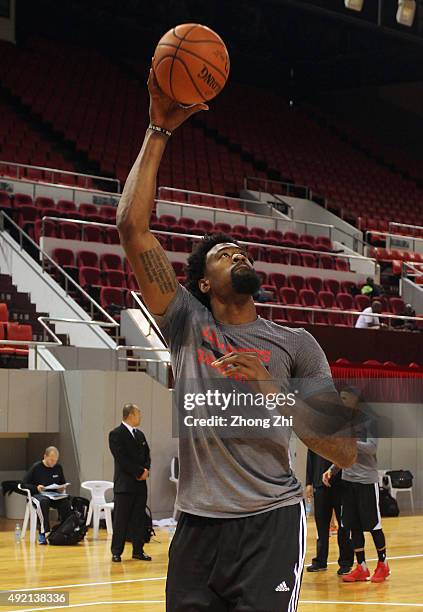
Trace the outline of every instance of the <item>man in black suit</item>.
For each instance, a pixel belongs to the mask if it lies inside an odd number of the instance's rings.
[[[338,562],[339,566],[338,575],[344,575],[349,573],[354,561],[354,553],[349,531],[341,525],[341,511],[343,491],[343,482],[339,474],[332,478],[330,488],[324,486],[322,479],[323,473],[327,470],[331,463],[309,449],[307,456],[306,493],[307,498],[314,497],[314,514],[318,534],[317,545],[317,553],[312,562],[307,568],[308,572],[326,571],[329,548],[329,529],[333,511],[335,512],[338,523],[338,539],[339,555]]]
[[[149,447],[143,433],[137,429],[141,421],[141,411],[135,404],[126,404],[123,408],[123,419],[121,425],[110,432],[109,437],[109,446],[115,460],[114,483],[114,501],[113,534],[111,549],[113,562],[120,562],[126,539],[130,535],[133,546],[133,559],[150,561],[151,557],[144,553],[143,548],[144,543],[145,513],[147,498],[147,481],[151,464]]]

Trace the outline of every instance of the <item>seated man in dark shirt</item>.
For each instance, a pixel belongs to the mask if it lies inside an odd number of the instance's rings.
[[[59,450],[55,447],[50,445],[45,451],[43,459],[33,464],[25,476],[22,482],[22,488],[28,489],[31,493],[33,502],[36,509],[39,522],[39,533],[38,540],[40,544],[47,544],[46,535],[50,532],[49,515],[49,511],[50,507],[56,508],[62,521],[71,510],[71,504],[69,496],[59,499],[52,499],[46,496],[45,488],[50,485],[54,484],[59,485],[65,485],[66,481],[64,475],[62,467],[58,462],[59,456]],[[66,485],[53,490],[55,493],[65,494]]]

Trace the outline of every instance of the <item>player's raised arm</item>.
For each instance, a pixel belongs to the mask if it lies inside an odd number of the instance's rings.
[[[121,242],[135,274],[145,303],[153,314],[163,314],[174,296],[177,288],[176,277],[172,266],[159,242],[149,229],[151,215],[154,205],[157,175],[160,164],[169,136],[166,132],[172,132],[192,115],[200,110],[207,110],[208,106],[201,104],[186,108],[179,105],[163,94],[158,87],[151,70],[148,85],[150,96],[150,124],[162,130],[148,129],[140,152],[128,176],[117,210],[117,226],[120,234]]]

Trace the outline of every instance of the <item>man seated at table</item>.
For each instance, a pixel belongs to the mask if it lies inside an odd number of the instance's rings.
[[[52,446],[45,449],[43,460],[35,462],[25,476],[22,482],[22,488],[29,489],[37,513],[39,525],[39,533],[38,540],[39,544],[47,544],[46,537],[50,531],[49,516],[49,511],[50,507],[57,509],[59,513],[60,520],[63,520],[71,510],[71,502],[69,496],[57,499],[53,499],[47,496],[46,488],[50,485],[59,485],[59,487],[54,489],[54,493],[65,494],[66,486],[66,482],[62,467],[58,462],[59,456],[59,452],[56,447]]]

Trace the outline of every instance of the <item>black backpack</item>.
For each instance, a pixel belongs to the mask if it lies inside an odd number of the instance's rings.
[[[390,494],[388,490],[382,487],[379,487],[379,502],[380,512],[382,517],[397,517],[399,514],[399,509],[397,501]]]
[[[48,537],[48,541],[50,545],[75,545],[84,539],[88,529],[86,523],[89,505],[89,501],[87,499],[80,497],[74,497],[72,500],[72,510],[61,523],[53,527]]]
[[[402,488],[408,488],[412,487],[413,477],[412,473],[408,470],[404,470],[394,470],[386,472],[386,475],[389,475],[391,477],[392,487],[401,489]]]
[[[156,535],[153,527],[152,517],[150,508],[146,505],[145,516],[145,526],[144,539],[144,543],[149,543],[153,535],[155,536]]]

